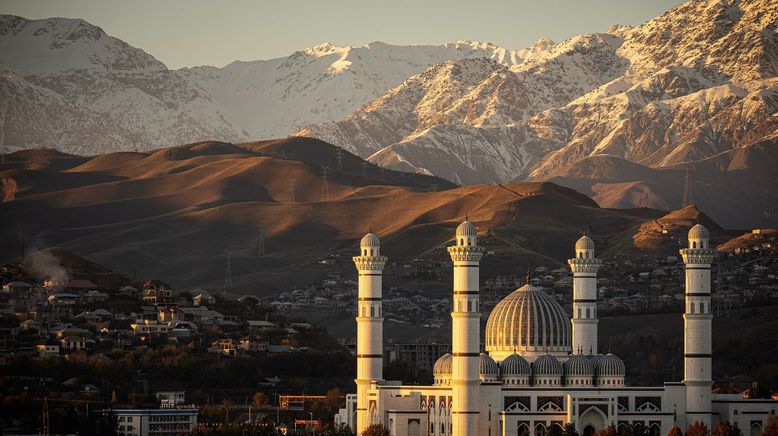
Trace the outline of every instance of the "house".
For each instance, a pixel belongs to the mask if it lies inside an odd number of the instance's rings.
[[[34,286],[26,282],[20,281],[12,281],[3,285],[2,289],[3,293],[9,294],[13,294],[17,295],[30,292]]]
[[[201,291],[196,295],[192,298],[193,306],[202,306],[208,304],[215,304],[217,300],[206,291]]]
[[[95,343],[94,340],[83,337],[85,336],[71,335],[64,338],[60,341],[60,344],[63,349],[67,351],[74,351],[85,350],[89,347]]]
[[[278,328],[277,324],[268,321],[262,320],[250,320],[247,321],[249,328],[249,332],[260,331],[266,331]]]
[[[14,313],[0,313],[0,351],[10,352],[14,350],[16,345],[20,329],[20,324],[18,319]]]
[[[39,358],[58,357],[60,354],[60,342],[55,340],[47,340],[47,341],[36,344],[36,350]]]
[[[185,404],[185,391],[177,391],[160,391],[155,394],[156,398],[160,403],[161,408],[169,407],[173,407]]]
[[[163,303],[168,303],[172,302],[172,287],[166,283],[159,280],[150,280],[144,283],[142,294],[144,301],[152,304]]]
[[[169,333],[170,328],[169,324],[165,323],[160,323],[145,321],[141,323],[133,324],[135,335],[152,335],[156,334],[160,335]]]
[[[233,357],[237,354],[237,349],[236,344],[234,340],[230,338],[231,339],[221,339],[213,341],[209,347],[208,351],[213,353],[220,354],[228,356]]]
[[[238,346],[240,350],[250,352],[267,352],[269,344],[267,341],[260,341],[256,338],[254,338],[247,336],[240,339]]]

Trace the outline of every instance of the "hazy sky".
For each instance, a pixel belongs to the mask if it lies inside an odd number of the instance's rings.
[[[362,45],[376,40],[394,44],[435,44],[465,39],[487,41],[511,49],[525,48],[543,35],[558,42],[581,33],[603,31],[613,23],[638,25],[682,2],[677,0],[475,0],[468,1],[418,0],[344,0],[340,1],[304,0],[212,0],[0,0],[0,13],[20,15],[29,18],[67,17],[84,19],[132,45],[148,52],[172,68],[197,65],[222,66],[236,59],[245,60],[266,59],[288,55],[297,50],[325,42],[341,45]]]

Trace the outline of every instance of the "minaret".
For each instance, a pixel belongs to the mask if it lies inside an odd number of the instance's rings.
[[[456,231],[456,245],[448,248],[454,267],[453,301],[452,306],[452,376],[451,380],[452,390],[452,436],[474,436],[478,433],[480,373],[480,324],[479,291],[479,265],[484,248],[477,246],[477,233],[475,225],[466,220],[459,225]]]
[[[595,247],[592,239],[585,235],[575,243],[575,258],[567,260],[573,273],[573,285],[572,350],[573,354],[589,354],[596,355],[598,351],[597,282],[597,273],[602,263],[600,259],[596,259],[594,251]]]
[[[382,271],[387,260],[385,256],[380,255],[380,240],[374,233],[367,233],[360,242],[360,256],[353,257],[358,273],[357,350],[357,410],[356,435],[362,434],[363,430],[371,424],[368,407],[368,392],[373,382],[379,382],[383,380],[382,368],[383,364],[383,344],[382,289]]]
[[[684,342],[684,383],[686,387],[686,424],[690,425],[697,421],[704,423],[707,427],[711,428],[712,399],[711,342],[712,315],[711,308],[711,264],[715,256],[715,251],[709,247],[709,231],[703,226],[697,223],[688,233],[688,248],[680,250],[686,268],[684,328],[685,333]]]

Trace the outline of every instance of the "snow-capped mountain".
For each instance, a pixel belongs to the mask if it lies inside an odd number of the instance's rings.
[[[462,183],[498,182],[527,177],[538,178],[586,156],[611,153],[653,168],[702,159],[755,142],[777,130],[778,38],[774,28],[778,18],[777,0],[710,1],[692,0],[636,28],[614,26],[605,33],[582,35],[555,45],[542,40],[530,52],[522,51],[523,62],[508,68],[492,62],[490,68],[471,69],[472,60],[457,60],[433,67],[412,78],[339,121],[308,126],[296,134],[318,137],[356,152],[381,165],[413,171],[427,172]],[[440,71],[461,70],[470,76],[453,79]]]
[[[466,41],[436,46],[395,46],[378,42],[361,47],[340,47],[324,44],[295,53],[288,57],[264,61],[235,62],[223,68],[201,67],[171,70],[149,54],[105,33],[101,29],[82,20],[57,18],[38,21],[3,14],[0,18],[0,105],[0,145],[28,147],[46,146],[77,153],[97,153],[121,150],[146,149],[207,139],[237,141],[284,136],[308,124],[336,120],[432,65],[452,59],[486,57],[507,65],[521,63],[523,52],[514,52],[486,43]]]
[[[431,173],[459,183],[484,183],[510,180],[536,162],[546,153],[559,147],[554,140],[537,135],[531,125],[536,114],[563,105],[586,92],[623,74],[628,65],[614,53],[622,42],[620,36],[605,33],[579,36],[556,46],[544,39],[535,44],[523,63],[509,67],[487,59],[462,59],[439,64],[413,77],[338,122],[309,126],[295,134],[313,136],[353,151],[380,165]]]

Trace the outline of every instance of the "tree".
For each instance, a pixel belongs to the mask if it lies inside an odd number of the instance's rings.
[[[261,392],[257,392],[253,395],[252,400],[253,404],[257,409],[261,409],[264,405],[268,404],[268,400],[266,395]]]
[[[767,423],[761,435],[762,436],[778,436],[778,417],[774,416],[770,416],[767,421]]]
[[[700,421],[696,421],[687,428],[686,436],[707,436],[710,434],[708,429],[706,425]]]
[[[717,424],[712,433],[712,436],[741,436],[741,432],[737,426],[737,424],[733,425],[728,421],[722,421]]]
[[[374,424],[369,426],[363,431],[361,436],[391,436],[388,430],[384,428],[383,424]]]
[[[564,427],[562,432],[562,436],[579,436],[578,432],[576,430],[575,425],[571,423],[567,423]]]
[[[560,426],[552,424],[549,428],[547,434],[550,436],[562,436],[562,429]]]
[[[683,435],[682,431],[678,427],[674,425],[670,430],[668,433],[668,436],[683,436]]]
[[[597,432],[597,436],[617,436],[618,434],[616,428],[612,425],[608,427]]]

